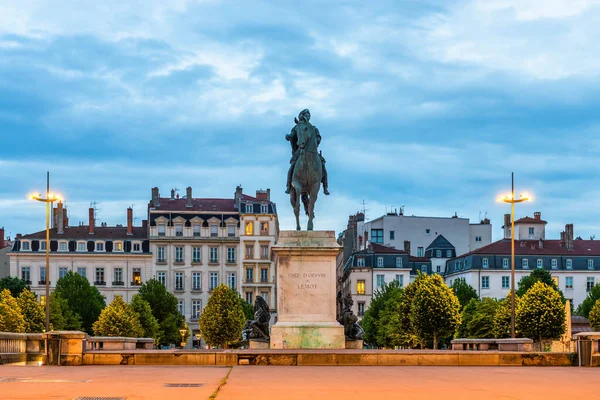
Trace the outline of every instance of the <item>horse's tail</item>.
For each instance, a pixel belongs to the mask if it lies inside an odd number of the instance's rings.
[[[309,209],[309,199],[308,194],[304,193],[301,196],[302,203],[303,203],[306,215],[309,216],[308,207]]]

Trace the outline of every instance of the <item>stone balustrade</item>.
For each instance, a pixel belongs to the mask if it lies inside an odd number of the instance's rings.
[[[461,338],[459,339],[455,339],[451,341],[452,346],[452,350],[469,350],[486,351],[490,350],[503,351],[509,351],[528,352],[532,351],[533,341],[534,340],[526,338],[492,339],[466,338]]]
[[[150,338],[141,338],[119,337],[105,337],[97,336],[95,337],[88,337],[86,340],[86,345],[85,347],[86,351],[115,350],[154,349],[154,339]]]
[[[26,353],[27,349],[27,334],[21,333],[16,333],[0,332],[0,354],[7,354]]]

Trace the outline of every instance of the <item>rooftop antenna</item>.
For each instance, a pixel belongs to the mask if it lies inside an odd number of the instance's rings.
[[[361,205],[362,203],[362,212],[364,216],[365,220],[367,220],[366,213],[369,210],[367,209],[366,208],[366,204],[367,204],[363,198]]]
[[[100,213],[101,209],[97,208],[98,202],[94,201],[90,204],[90,209],[91,207],[94,211],[94,222],[97,222],[99,218],[98,217]]]

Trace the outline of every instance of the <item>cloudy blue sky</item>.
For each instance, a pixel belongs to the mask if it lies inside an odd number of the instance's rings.
[[[125,222],[125,208],[132,204],[139,224],[154,185],[167,197],[171,188],[193,187],[195,197],[230,197],[239,183],[249,195],[259,188],[270,188],[278,205],[282,230],[293,228],[293,216],[283,189],[291,149],[284,139],[300,109],[310,108],[313,122],[323,134],[322,150],[329,163],[331,197],[320,197],[316,210],[316,229],[344,229],[348,216],[366,205],[368,217],[375,218],[391,207],[404,206],[407,214],[441,216],[459,215],[477,221],[486,211],[494,226],[494,238],[501,237],[502,214],[509,208],[494,201],[497,195],[510,188],[510,172],[515,171],[517,187],[535,194],[535,203],[518,206],[518,217],[538,211],[549,221],[547,238],[557,238],[565,223],[575,223],[575,234],[587,238],[600,233],[599,174],[600,150],[598,105],[600,98],[599,2],[595,0],[404,0],[260,1],[176,0],[164,1],[0,0],[0,225],[13,235],[44,229],[43,205],[25,200],[26,193],[44,188],[46,170],[51,170],[53,187],[66,197],[72,223],[86,219],[90,201],[98,202],[100,220],[113,224]]]

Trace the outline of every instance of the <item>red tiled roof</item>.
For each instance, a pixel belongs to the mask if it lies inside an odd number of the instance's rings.
[[[270,201],[259,199],[255,197],[244,194],[243,194],[240,196],[241,200],[247,201],[262,202],[271,203]]]
[[[147,230],[143,227],[133,227],[133,235],[127,235],[127,227],[94,227],[94,234],[89,234],[89,230],[88,226],[77,226],[75,227],[68,227],[64,228],[64,233],[59,235],[56,228],[50,229],[50,239],[57,239],[71,240],[84,239],[121,239],[125,240],[136,239],[143,239],[147,237]],[[44,230],[31,234],[22,236],[21,239],[46,239],[46,231]]]
[[[182,198],[176,199],[164,198],[160,198],[160,206],[153,206],[156,210],[165,211],[200,211],[211,212],[215,211],[222,212],[239,212],[235,207],[235,203],[234,199],[201,198],[192,198],[192,207],[186,207],[187,200]]]
[[[400,250],[390,247],[374,243],[370,243],[371,248],[373,253],[380,253],[401,254],[407,254],[402,250]]]
[[[561,255],[584,256],[600,256],[600,241],[594,240],[573,240],[573,250],[568,250],[560,240],[543,240],[541,249],[538,240],[527,240],[523,241],[515,240],[515,255]],[[511,239],[503,239],[482,247],[478,249],[460,256],[458,258],[467,256],[473,254],[502,254],[511,255]]]
[[[516,224],[524,223],[529,224],[547,224],[547,221],[539,219],[533,218],[527,216],[514,221],[515,223]]]

